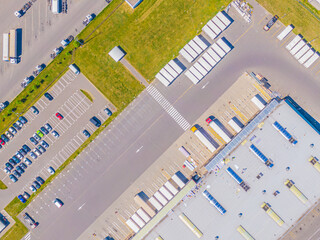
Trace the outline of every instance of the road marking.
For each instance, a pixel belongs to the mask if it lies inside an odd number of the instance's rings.
[[[156,88],[151,85],[150,84],[147,88],[147,92],[158,102],[161,106],[175,121],[184,131],[188,130],[191,126],[181,114],[170,104],[167,100]]]
[[[203,85],[201,89],[204,89],[209,83],[208,81],[204,86]]]
[[[248,31],[252,29],[251,28],[254,26],[254,20],[253,18],[251,26],[242,34],[241,34],[239,38],[238,36],[238,38],[234,43],[233,45],[235,45]]]
[[[136,153],[137,153],[144,147],[142,146],[138,149],[137,149]]]

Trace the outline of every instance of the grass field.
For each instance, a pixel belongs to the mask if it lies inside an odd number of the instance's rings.
[[[171,59],[178,55],[179,50],[191,39],[198,33],[200,33],[202,26],[220,10],[228,5],[231,0],[223,0],[211,1],[203,0],[199,1],[189,0],[155,0],[143,1],[134,12],[125,2],[121,4],[121,0],[114,0],[113,4],[120,7],[105,21],[101,25],[96,32],[91,35],[85,43],[81,52],[77,53],[75,61],[85,73],[102,92],[108,92],[106,95],[109,99],[118,93],[107,89],[112,90],[126,71],[120,63],[116,63],[108,56],[108,52],[115,46],[120,45],[127,53],[126,57],[135,68],[148,80],[152,80],[156,73]],[[99,81],[107,77],[112,78],[111,85]],[[81,33],[79,38],[84,39],[88,37],[87,33],[93,31],[93,25],[92,30]],[[132,79],[130,77],[122,88],[124,91],[126,87],[131,85]],[[96,19],[96,25],[102,22],[103,18],[101,15],[101,19]],[[87,64],[89,60],[94,64]]]
[[[7,187],[0,179],[0,189],[3,189],[1,190],[6,189],[7,189]]]
[[[280,18],[281,22],[286,25],[293,24],[295,27],[294,32],[297,34],[301,34],[305,37],[307,41],[311,41],[311,44],[316,50],[320,50],[320,21],[315,17],[305,8],[296,0],[257,0],[257,2],[267,9],[267,10],[273,14],[277,14]],[[311,7],[312,6],[303,0],[303,4],[309,8],[316,16],[320,17],[319,12]]]

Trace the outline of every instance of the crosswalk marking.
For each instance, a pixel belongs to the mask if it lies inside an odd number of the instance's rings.
[[[171,105],[168,101],[156,88],[151,85],[150,84],[147,88],[147,91],[160,105],[175,121],[184,131],[188,130],[191,126],[183,116]]]
[[[26,240],[30,240],[31,238],[31,232],[29,232],[25,235],[24,239]]]

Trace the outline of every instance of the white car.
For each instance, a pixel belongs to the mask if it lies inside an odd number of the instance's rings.
[[[50,166],[47,170],[48,170],[48,171],[52,176],[55,172],[55,169],[54,171],[53,167]]]
[[[61,208],[63,206],[63,202],[59,199],[57,198],[52,202],[59,208]]]
[[[42,153],[36,148],[32,150],[34,151],[33,152],[38,156],[40,156]]]
[[[59,136],[59,133],[58,132],[54,130],[54,131],[51,132],[52,135],[56,138],[60,137]]]

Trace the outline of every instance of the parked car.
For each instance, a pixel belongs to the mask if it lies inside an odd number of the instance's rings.
[[[44,133],[46,136],[49,132],[45,127],[41,127],[40,129],[42,133]]]
[[[44,184],[45,181],[39,176],[37,178],[36,176],[37,183],[38,181],[41,185]]]
[[[1,137],[2,140],[6,142],[6,143],[10,141],[10,139],[4,134],[2,134]]]
[[[108,108],[104,109],[104,110],[107,114],[109,116],[113,115],[112,114],[111,110]]]
[[[39,113],[39,110],[34,106],[33,106],[30,108],[32,112],[36,115],[40,114]]]
[[[5,141],[0,138],[0,143],[1,145],[5,145]]]
[[[23,127],[23,123],[19,120],[16,121],[16,122],[18,126],[22,128]]]
[[[11,173],[11,169],[10,171],[9,168],[5,167],[3,171],[7,174]]]
[[[11,158],[10,160],[9,158],[9,163],[13,165],[11,166],[15,166],[17,163]]]
[[[19,179],[12,174],[10,175],[9,176],[10,180],[15,183],[15,182],[19,181],[17,180]]]
[[[30,139],[29,139],[32,144],[36,146],[38,143],[38,142],[34,137],[30,137]]]
[[[36,148],[32,151],[38,156],[40,156],[42,153]]]
[[[20,116],[19,119],[23,124],[25,124],[29,121],[23,116]]]
[[[60,199],[56,198],[53,202],[58,208],[61,208],[64,204]]]
[[[52,95],[46,92],[44,95],[49,101],[52,101],[53,99]]]
[[[23,155],[19,152],[16,152],[16,156],[21,160],[23,159]]]
[[[33,185],[32,184],[29,188],[32,192],[36,192],[37,190],[37,188]]]
[[[5,163],[5,167],[9,169],[10,171],[13,170],[14,167],[9,163],[7,163],[9,162]]]
[[[37,159],[37,155],[33,152],[31,150],[30,155],[33,159]]]
[[[27,169],[27,165],[24,163],[20,163],[20,165],[19,165],[23,170]]]
[[[21,130],[21,128],[17,123],[13,123],[13,127],[19,131]]]
[[[21,162],[19,158],[18,160],[18,158],[15,154],[12,158],[16,163],[17,164]]]
[[[58,112],[54,115],[60,120],[64,119],[63,118],[63,116]]]
[[[31,227],[32,228],[34,229],[35,228],[39,225],[38,224],[28,213],[25,213],[23,216],[23,218]]]
[[[48,169],[47,169],[50,174],[53,175],[55,172],[54,168],[50,166]]]
[[[27,202],[26,201],[26,200],[22,195],[18,195],[18,199],[23,203]]]
[[[90,120],[90,122],[94,124],[96,127],[100,127],[101,125],[101,121],[95,116],[93,116]]]
[[[47,151],[45,149],[43,146],[39,145],[38,144],[37,148],[41,153],[42,154]]]
[[[45,141],[44,140],[39,143],[45,148],[48,148],[49,146],[49,144]]]
[[[19,173],[20,174],[22,175],[25,171],[19,166],[17,166],[16,169]]]
[[[31,165],[32,163],[33,162],[29,159],[27,157],[24,161],[27,165]]]
[[[34,181],[33,184],[36,188],[37,189],[39,189],[41,186],[38,181]]]
[[[47,130],[48,131],[50,132],[52,129],[51,125],[48,123],[47,122],[44,126]]]
[[[43,132],[42,132],[39,130],[35,133],[41,138],[44,136]]]
[[[10,139],[12,139],[14,136],[11,132],[7,131],[6,130],[5,135]]]
[[[36,133],[32,136],[38,141],[42,140],[41,139],[41,137]]]
[[[21,174],[16,170],[13,171],[14,176],[18,177],[17,178],[21,177]]]
[[[58,132],[54,130],[54,131],[51,132],[52,135],[56,138],[58,138],[60,136]]]
[[[25,199],[29,199],[30,198],[30,194],[27,192],[25,192],[22,194]]]
[[[30,147],[28,145],[24,144],[22,147],[27,153],[31,151]]]
[[[17,132],[17,130],[13,127],[9,127],[9,131],[13,134],[16,134]]]
[[[87,130],[83,130],[83,133],[88,139],[91,135],[90,134]]]
[[[18,151],[23,157],[27,155],[27,152],[22,148]]]

